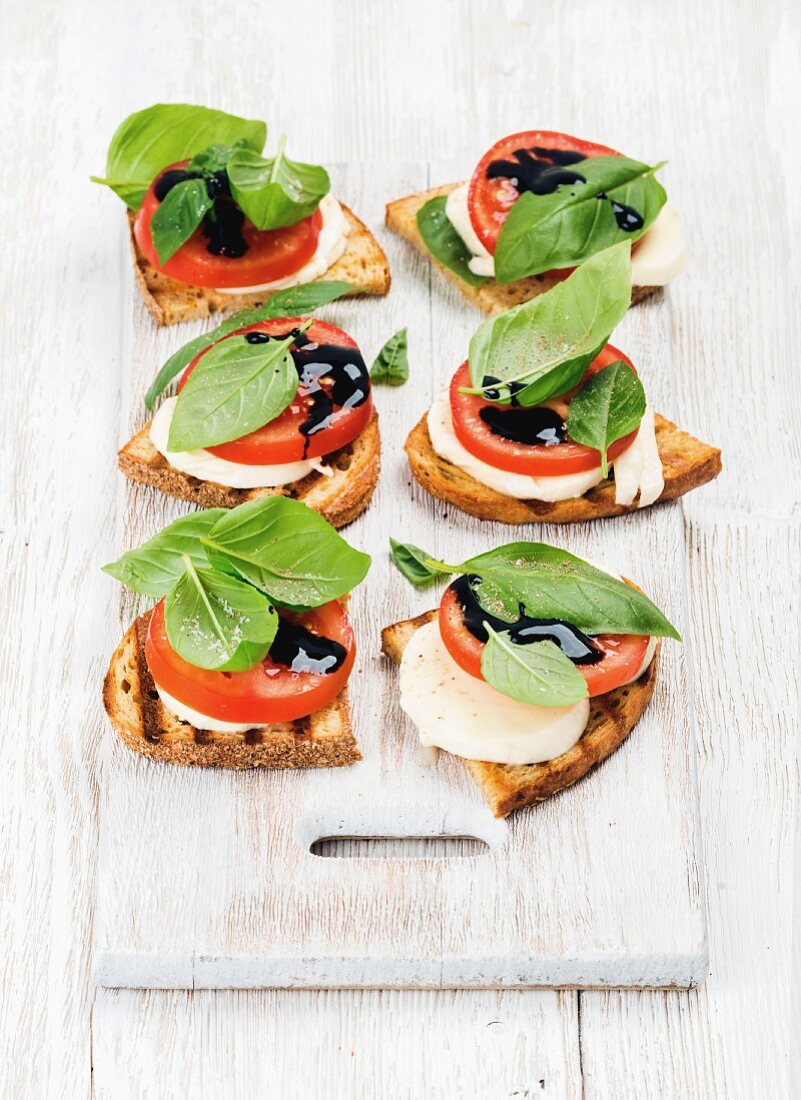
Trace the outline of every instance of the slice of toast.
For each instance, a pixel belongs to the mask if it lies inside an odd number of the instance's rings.
[[[615,488],[613,480],[605,480],[581,497],[554,502],[519,499],[502,494],[476,480],[468,473],[439,456],[433,448],[424,415],[407,438],[405,447],[415,479],[433,496],[447,502],[476,517],[509,524],[520,524],[536,522],[571,523],[618,515],[638,510],[637,505],[620,505],[615,502]],[[672,422],[656,413],[655,418],[657,444],[663,467],[664,489],[657,502],[672,500],[716,478],[722,469],[721,451],[676,428]]]
[[[422,251],[447,278],[458,286],[469,300],[486,314],[497,314],[531,299],[551,289],[558,281],[548,273],[532,276],[507,284],[499,284],[493,278],[476,287],[468,284],[456,274],[433,257],[426,247],[417,227],[417,213],[426,202],[437,197],[447,195],[462,184],[450,183],[393,201],[386,206],[386,225]],[[632,304],[636,304],[662,288],[653,286],[632,287]]]
[[[156,270],[140,251],[133,234],[134,215],[129,212],[130,238],[137,282],[146,305],[158,325],[167,325],[207,317],[218,312],[231,312],[245,308],[260,306],[269,300],[271,293],[267,291],[241,294],[222,294],[212,289],[191,286],[177,281]],[[315,281],[341,280],[363,287],[367,294],[386,295],[390,287],[390,271],[386,257],[376,238],[346,205],[340,204],[350,228],[344,253]]]
[[[354,442],[320,460],[333,469],[330,475],[313,472],[301,480],[283,486],[239,489],[200,479],[175,469],[154,447],[149,437],[150,421],[118,452],[118,465],[123,474],[131,480],[156,487],[167,494],[194,503],[203,508],[220,507],[232,508],[247,501],[271,495],[291,496],[309,505],[335,527],[341,527],[353,521],[368,505],[375,489],[380,469],[380,440],[377,415],[375,411],[367,426]]]
[[[226,734],[200,730],[174,716],[161,703],[145,658],[145,645],[151,612],[147,612],[135,620],[113,654],[103,685],[103,700],[106,711],[116,731],[130,749],[158,761],[190,766],[211,766],[239,769],[258,767],[281,768],[330,767],[349,765],[362,758],[351,727],[346,688],[327,706],[308,717],[291,722],[251,729],[244,733]]]
[[[496,817],[504,817],[513,811],[543,800],[578,781],[592,768],[611,755],[625,739],[637,723],[653,696],[661,645],[658,641],[654,657],[647,670],[633,683],[590,700],[590,715],[588,725],[578,742],[560,757],[541,763],[528,765],[507,765],[471,760],[464,761]],[[393,624],[382,631],[382,650],[395,664],[399,664],[407,642],[416,630],[436,618],[438,611],[432,610],[411,619]]]

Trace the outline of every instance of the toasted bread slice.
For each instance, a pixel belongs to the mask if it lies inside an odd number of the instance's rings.
[[[462,184],[450,183],[393,201],[386,206],[386,226],[409,241],[427,256],[451,282],[455,283],[469,300],[486,314],[497,314],[533,298],[551,289],[559,281],[548,273],[529,277],[507,284],[499,284],[493,278],[476,287],[470,286],[455,273],[437,261],[426,248],[417,226],[417,214],[421,207],[430,200],[437,197],[447,195]],[[632,304],[636,304],[662,288],[653,286],[632,287]]]
[[[504,817],[513,811],[543,800],[576,782],[591,769],[613,753],[636,725],[653,695],[661,646],[658,641],[654,657],[647,670],[633,683],[592,699],[588,725],[578,742],[564,754],[546,762],[528,765],[507,765],[471,760],[464,761],[496,817]],[[393,624],[382,631],[382,649],[395,664],[399,664],[407,642],[416,630],[436,618],[438,611],[432,610],[412,619]]]
[[[327,706],[308,717],[291,722],[251,729],[244,733],[226,734],[200,730],[174,716],[161,703],[146,661],[144,649],[151,613],[147,612],[134,621],[114,653],[104,680],[103,703],[113,726],[125,744],[135,751],[158,761],[190,766],[212,766],[239,769],[257,767],[292,768],[345,766],[362,758],[351,727],[346,688]]]
[[[203,508],[220,507],[232,508],[247,501],[271,495],[289,496],[302,501],[318,512],[335,527],[341,527],[353,521],[368,505],[375,489],[380,469],[380,440],[377,415],[375,411],[368,425],[354,442],[321,460],[334,471],[328,475],[313,472],[301,480],[284,486],[238,489],[199,479],[176,469],[154,448],[149,436],[150,421],[118,453],[119,469],[131,480],[156,487],[167,494],[194,503]]]
[[[206,317],[218,312],[229,312],[261,305],[269,300],[271,293],[264,291],[247,294],[222,294],[212,289],[190,286],[172,279],[156,270],[140,251],[132,231],[134,215],[129,212],[130,237],[137,281],[146,305],[159,326]],[[347,206],[340,204],[350,228],[345,251],[317,280],[342,280],[364,288],[365,292],[376,295],[386,295],[390,287],[390,271],[386,257],[377,240]]]
[[[414,477],[431,495],[447,502],[476,517],[509,524],[521,524],[534,522],[573,523],[637,511],[637,505],[620,505],[616,503],[614,481],[605,480],[581,497],[555,502],[520,499],[504,495],[474,479],[471,475],[441,457],[433,450],[425,415],[408,436],[405,447]],[[718,476],[722,468],[721,451],[676,428],[675,424],[656,413],[655,420],[657,445],[662,462],[665,487],[657,502],[673,500]]]

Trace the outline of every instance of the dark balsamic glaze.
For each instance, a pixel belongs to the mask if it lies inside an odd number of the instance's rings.
[[[220,255],[230,258],[241,258],[249,248],[242,234],[245,216],[233,200],[226,171],[222,169],[205,179],[207,194],[213,201],[213,206],[205,216],[201,224],[202,231],[208,242],[207,251],[214,255]],[[153,188],[155,196],[160,203],[176,185],[187,180],[202,178],[201,173],[175,168],[164,173]]]
[[[329,674],[340,668],[347,655],[347,651],[339,642],[314,634],[304,627],[280,618],[276,635],[270,647],[269,656],[276,663],[287,667],[293,672],[300,673]]]
[[[466,629],[481,642],[486,642],[489,636],[483,624],[488,623],[495,631],[508,631],[513,641],[518,644],[526,644],[549,639],[575,664],[594,664],[600,662],[604,655],[593,643],[592,639],[577,628],[561,620],[526,616],[522,603],[518,620],[511,624],[488,612],[480,605],[475,594],[475,587],[480,585],[480,577],[466,575],[460,577],[450,585],[460,604]]]
[[[566,441],[567,435],[564,419],[552,409],[540,406],[525,408],[503,408],[488,405],[482,408],[479,414],[481,419],[490,429],[492,433],[515,443],[527,445],[552,446]]]
[[[341,410],[355,408],[363,404],[368,398],[370,391],[369,373],[358,349],[330,344],[318,344],[297,329],[290,332],[295,338],[290,351],[298,374],[301,391],[310,397],[309,415],[298,430],[306,437],[304,456],[307,452],[311,436],[331,425]],[[271,338],[284,339],[289,333],[274,337],[264,332],[245,333],[245,339],[252,344],[267,343]]]

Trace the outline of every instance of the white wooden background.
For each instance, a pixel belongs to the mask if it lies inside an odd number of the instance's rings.
[[[791,981],[794,856],[800,841],[796,729],[800,447],[797,291],[801,230],[798,115],[799,13],[793,1],[455,0],[165,3],[6,0],[2,25],[3,228],[2,575],[0,794],[0,1093],[5,1097],[391,1097],[626,1096],[786,1097],[798,1090],[790,1066],[790,1037],[799,1030]],[[116,554],[115,505],[123,489],[112,468],[127,375],[119,329],[128,285],[120,209],[86,179],[101,167],[109,134],[125,113],[157,99],[209,102],[271,121],[291,134],[296,155],[332,161],[472,159],[499,134],[536,125],[587,134],[637,155],[670,158],[667,179],[692,241],[690,268],[666,299],[678,376],[680,421],[724,447],[725,476],[684,504],[687,563],[690,570],[695,703],[711,958],[708,983],[687,994],[594,992],[188,993],[94,991],[89,970],[102,749],[107,733],[97,702],[98,679],[118,631],[115,586],[98,583],[96,565]]]

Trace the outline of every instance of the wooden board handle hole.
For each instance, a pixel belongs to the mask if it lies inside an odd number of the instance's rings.
[[[461,835],[442,835],[438,836],[384,836],[320,837],[311,844],[309,850],[312,855],[324,858],[395,859],[462,858],[488,854],[492,849],[485,841],[473,836]]]

